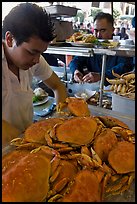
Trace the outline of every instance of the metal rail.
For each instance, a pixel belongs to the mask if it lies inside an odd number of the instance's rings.
[[[93,54],[98,54],[102,55],[102,69],[101,76],[100,91],[99,106],[102,107],[103,92],[104,88],[105,73],[106,65],[106,56],[109,55],[115,56],[133,57],[135,56],[135,48],[131,47],[132,48],[126,48],[121,46],[117,48],[108,49],[96,48],[78,47],[70,47],[53,46],[49,46],[45,53],[56,54],[69,55],[76,56],[80,56],[89,57],[95,55]],[[66,66],[65,64],[64,71],[64,76],[66,80],[67,78]]]
[[[66,46],[60,47],[62,46],[49,46],[45,53],[56,54],[68,55],[77,56],[84,56],[86,57],[93,56],[93,54],[99,54],[103,55],[104,54],[109,55],[113,55],[129,57],[134,57],[135,55],[135,49],[134,47],[128,48],[121,46],[117,48],[106,49],[98,48],[79,47]]]

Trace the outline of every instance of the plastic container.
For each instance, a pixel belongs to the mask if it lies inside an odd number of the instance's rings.
[[[122,113],[126,114],[127,115],[135,115],[135,101],[136,100],[132,99],[118,95],[119,94],[112,93],[112,110]]]

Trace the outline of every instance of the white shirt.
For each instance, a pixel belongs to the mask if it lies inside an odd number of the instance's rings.
[[[35,65],[27,70],[19,70],[20,79],[20,83],[17,77],[8,67],[7,61],[4,52],[3,45],[2,47],[2,119],[4,119],[23,132],[32,122],[33,116],[33,102],[32,104],[33,91],[31,87],[33,76],[37,77],[38,79],[43,81],[47,79],[52,75],[53,71],[45,60],[41,54],[40,58],[39,63]]]

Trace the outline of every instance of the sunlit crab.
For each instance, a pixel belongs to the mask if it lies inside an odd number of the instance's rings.
[[[2,201],[5,202],[31,202],[42,201],[48,193],[49,187],[50,165],[50,161],[54,155],[55,154],[55,150],[51,151],[49,147],[44,147],[39,151],[32,153],[27,150],[15,150],[3,156],[2,161]]]
[[[128,190],[135,176],[134,171],[135,173],[135,145],[129,142],[125,141],[121,141],[117,143],[109,153],[108,157],[108,161],[110,166],[116,172],[112,174],[111,173],[107,181],[107,184],[109,185],[106,186],[105,193],[107,197],[110,196],[120,194],[125,191]]]
[[[79,117],[86,116],[90,116],[90,113],[87,102],[84,99],[72,97],[68,97],[64,103],[60,103],[57,105],[57,109],[56,109],[58,113],[62,113],[68,115],[73,114],[71,115],[77,116],[81,116]],[[65,110],[66,108],[66,112]]]
[[[96,153],[98,154],[102,161],[107,161],[108,155],[111,149],[113,149],[114,146],[117,142],[117,138],[115,134],[112,130],[108,128],[104,128],[101,132],[95,139],[93,145],[93,147]]]
[[[67,193],[58,201],[63,202],[97,202],[101,201],[101,187],[97,178],[93,171],[85,169],[86,170],[81,170],[75,177],[73,181],[71,182],[69,187],[68,188]]]
[[[130,142],[135,143],[135,134],[133,130],[129,129],[128,125],[116,118],[111,116],[98,116],[95,118],[97,118],[104,124],[106,128],[110,128],[117,136],[118,140],[122,140],[122,139]]]
[[[108,160],[110,164],[117,173],[119,174],[133,172],[135,171],[135,145],[129,142],[125,141],[120,141],[122,142],[118,142],[115,146],[110,152],[108,156]]]
[[[131,159],[135,160],[133,153],[134,151],[132,141],[129,142],[129,136],[133,135],[133,131],[129,129],[126,124],[119,120],[109,116],[101,116],[95,117],[91,116],[85,117],[73,117],[66,119],[62,119],[53,125],[46,129],[47,130],[44,135],[45,142],[42,147],[41,144],[35,142],[36,140],[24,143],[24,148],[19,148],[24,158],[25,156],[24,151],[30,152],[29,144],[31,146],[31,155],[41,155],[43,151],[45,156],[49,163],[49,173],[47,177],[46,184],[48,187],[47,191],[42,194],[46,195],[42,199],[38,200],[34,197],[33,201],[58,202],[72,201],[76,202],[97,201],[104,201],[105,196],[107,196],[120,193],[128,189],[134,178],[134,171],[131,167],[132,164]],[[128,165],[126,166],[119,164],[122,159],[123,151],[126,156],[127,154]],[[121,149],[117,147],[118,142],[130,143],[129,148],[125,145],[121,145]],[[19,160],[23,159],[16,155],[17,164],[20,166]],[[34,161],[32,161],[31,172],[33,169]],[[21,173],[26,166],[27,165],[23,165]],[[129,171],[122,171],[124,167]],[[26,185],[26,180],[24,180],[24,185]],[[16,170],[15,171],[14,175],[16,178]],[[83,195],[80,191],[85,192]],[[35,192],[35,187],[32,186]],[[39,130],[36,135],[38,136]],[[45,127],[43,121],[43,127]],[[125,161],[125,156],[123,156],[123,157]],[[12,162],[10,162],[12,168]],[[37,164],[36,162],[37,168],[39,168]],[[48,124],[48,120],[46,124]],[[34,177],[38,174],[34,175]]]
[[[46,145],[47,143],[45,137],[48,133],[56,124],[61,123],[66,119],[60,118],[46,118],[48,119],[41,120],[31,124],[25,131],[23,137],[21,138],[17,138],[13,139],[10,143],[12,145],[18,146],[20,148],[26,147],[31,149],[36,148],[42,145]]]
[[[97,124],[94,118],[92,117],[75,117],[64,121],[62,124],[58,124],[53,127],[53,128],[49,133],[50,136],[47,137],[47,144],[52,147],[53,146],[52,141],[57,141],[70,144],[71,146],[75,146],[86,145],[90,143],[94,138],[94,135],[97,129]]]
[[[72,180],[78,171],[76,163],[68,161],[61,160],[59,153],[53,149],[46,146],[41,146],[37,148],[30,151],[26,149],[14,150],[7,154],[3,156],[2,161],[2,202],[41,202],[58,193],[63,189],[65,190],[65,185]]]

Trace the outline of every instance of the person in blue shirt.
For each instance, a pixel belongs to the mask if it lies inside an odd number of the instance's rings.
[[[86,82],[91,83],[99,81],[101,79],[102,63],[102,55],[98,55],[94,54],[95,55],[91,57],[87,57],[75,56],[72,60],[69,65],[69,67],[74,77],[75,82],[81,83],[82,82]],[[112,39],[114,34],[114,30],[113,23],[114,25],[114,20],[111,14],[102,12],[100,12],[95,16],[94,21],[94,35],[99,39]],[[122,74],[131,71],[133,68],[133,58],[131,57],[111,56],[107,56],[106,65],[105,78],[107,77],[111,79],[115,78],[112,73],[113,69],[115,73]],[[105,86],[109,85],[109,83],[105,80],[104,84]]]

